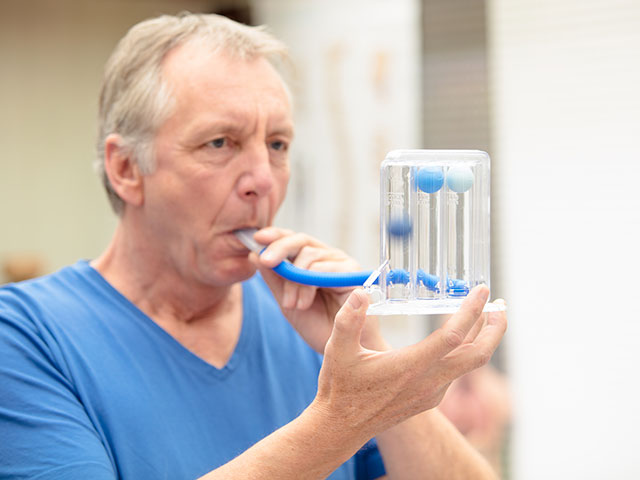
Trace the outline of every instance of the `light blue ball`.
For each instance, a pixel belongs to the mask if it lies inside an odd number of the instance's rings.
[[[465,166],[455,166],[448,170],[446,179],[448,188],[454,192],[459,193],[463,193],[469,190],[473,186],[474,180],[474,175],[471,169]]]
[[[427,167],[423,167],[419,169],[416,178],[419,189],[426,193],[434,193],[438,191],[442,188],[444,181],[444,174],[441,167],[435,167],[429,166]]]

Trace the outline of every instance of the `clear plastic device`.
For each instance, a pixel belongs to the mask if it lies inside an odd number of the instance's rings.
[[[367,313],[374,315],[449,313],[457,311],[463,299],[473,287],[483,283],[489,285],[490,259],[489,201],[490,197],[490,159],[486,152],[472,150],[397,150],[389,152],[381,166],[380,217],[380,263],[389,262],[382,270],[377,284],[366,287],[373,301]],[[499,310],[501,306],[488,303],[484,311]]]

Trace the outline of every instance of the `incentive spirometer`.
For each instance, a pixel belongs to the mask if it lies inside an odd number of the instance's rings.
[[[286,261],[275,267],[275,271],[291,281],[320,287],[363,286],[370,296],[371,302],[367,313],[373,315],[417,315],[451,313],[456,312],[464,298],[475,285],[490,283],[490,225],[489,221],[490,183],[490,159],[487,153],[474,150],[395,150],[388,153],[381,166],[380,179],[380,266],[372,271],[341,273],[315,272],[301,269]],[[248,248],[259,252],[265,247],[253,241],[253,229],[235,231],[238,237]],[[486,303],[485,311],[504,309],[503,305]]]

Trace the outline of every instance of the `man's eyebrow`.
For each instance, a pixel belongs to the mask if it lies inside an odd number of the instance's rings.
[[[285,125],[283,126],[279,126],[269,130],[269,134],[272,135],[283,135],[289,137],[293,137],[294,135],[294,130],[293,125]]]
[[[243,127],[242,122],[231,120],[228,118],[219,118],[210,120],[193,131],[193,137],[205,137],[219,133],[229,132],[234,133],[242,132]]]

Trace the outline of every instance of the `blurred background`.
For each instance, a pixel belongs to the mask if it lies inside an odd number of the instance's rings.
[[[92,166],[96,129],[96,105],[103,65],[116,43],[131,25],[150,16],[181,11],[218,12],[249,24],[266,24],[289,45],[296,67],[291,83],[295,98],[296,141],[292,151],[292,178],[288,199],[277,220],[280,225],[306,231],[352,254],[367,268],[379,263],[379,166],[387,151],[398,148],[484,149],[492,157],[492,295],[508,300],[510,328],[491,370],[453,390],[449,413],[463,431],[464,415],[476,407],[494,426],[492,453],[505,479],[640,479],[637,435],[640,428],[640,313],[637,305],[640,265],[640,3],[635,0],[107,0],[0,0],[0,283],[49,272],[82,258],[95,258],[106,245],[116,223]],[[432,327],[425,319],[385,319],[382,325],[397,346],[418,340]],[[464,392],[480,392],[473,402],[465,404]]]

